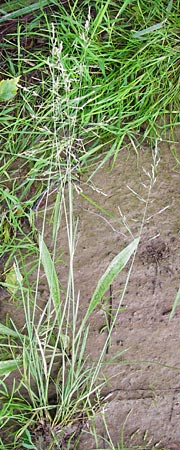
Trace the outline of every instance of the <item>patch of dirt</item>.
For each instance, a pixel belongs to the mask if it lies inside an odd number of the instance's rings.
[[[142,232],[142,236],[131,276],[120,313],[112,335],[102,372],[103,376],[107,377],[108,382],[102,393],[105,402],[104,413],[113,444],[117,445],[122,436],[127,446],[137,445],[148,446],[158,444],[167,446],[180,441],[179,419],[180,411],[180,339],[179,335],[180,305],[176,309],[174,317],[170,321],[169,316],[180,282],[180,219],[179,215],[180,205],[179,168],[176,164],[171,147],[171,142],[165,143],[158,143],[160,160],[155,182],[151,191]],[[82,197],[77,188],[74,191],[74,219],[78,218],[78,229],[74,268],[76,296],[80,292],[79,323],[86,311],[93,292],[99,279],[115,255],[140,233],[150,181],[148,174],[152,174],[153,155],[149,147],[143,147],[138,158],[133,152],[127,153],[126,149],[121,151],[112,170],[108,163],[92,177],[91,182],[81,181],[80,187],[85,195],[90,197],[100,206],[99,210]],[[106,319],[109,311],[112,317],[117,308],[130,265],[129,263],[112,284],[110,293],[92,316],[87,351],[90,360],[95,361],[98,357],[106,339]],[[67,282],[68,245],[65,220],[57,243],[56,257],[59,261],[61,254],[64,263],[57,263],[56,268],[62,289],[66,292]],[[97,413],[94,420],[99,438],[99,448],[106,448],[107,434],[101,414]],[[78,450],[91,449],[96,447],[91,429],[83,431]],[[51,210],[45,233],[45,241],[50,250],[53,248]],[[41,298],[46,302],[47,287],[42,276],[40,283]],[[1,301],[0,320],[5,316],[7,303]],[[39,211],[36,226],[41,228],[42,219]],[[15,307],[8,302],[8,309],[13,317]],[[177,135],[176,151],[177,161],[179,152],[179,140]],[[19,311],[18,321],[24,320]],[[110,357],[119,354],[116,361]],[[111,304],[109,309],[109,300],[111,296]],[[102,213],[105,209],[109,214]]]
[[[75,443],[77,439],[81,432],[83,424],[82,418],[75,421],[70,425],[62,427],[59,426],[53,427],[47,420],[43,419],[41,421],[31,433],[32,441],[36,448],[38,450],[51,448],[51,450],[68,450],[66,449],[73,450],[75,447]]]

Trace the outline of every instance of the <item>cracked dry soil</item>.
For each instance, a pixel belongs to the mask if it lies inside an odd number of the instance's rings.
[[[180,203],[179,167],[175,161],[172,149],[176,148],[177,161],[179,153],[179,138],[177,133],[176,144],[162,142],[158,144],[160,160],[156,179],[151,192],[141,239],[130,280],[123,303],[123,307],[113,331],[106,360],[117,353],[121,353],[116,362],[104,365],[103,372],[109,380],[102,394],[106,399],[105,415],[108,428],[114,445],[120,441],[122,431],[125,444],[130,447],[134,445],[151,446],[157,444],[168,446],[180,443],[180,429],[179,425],[180,401],[180,305],[176,309],[174,317],[170,321],[169,316],[180,282],[180,219],[179,215]],[[140,150],[138,160],[133,150],[129,152],[125,149],[120,152],[113,169],[106,163],[87,184],[85,177],[80,186],[84,193],[115,217],[111,219],[100,212],[75,190],[74,195],[74,213],[79,222],[74,267],[76,294],[80,291],[80,301],[79,322],[86,310],[90,299],[98,280],[112,259],[132,238],[125,224],[125,219],[133,236],[137,236],[140,231],[145,203],[148,193],[149,180],[147,173],[152,173],[152,151],[146,146]],[[89,359],[95,360],[99,355],[106,338],[104,310],[108,308],[104,302],[104,307],[96,309],[92,317],[87,352]],[[117,277],[111,288],[111,315],[116,310],[129,268],[129,264]],[[7,311],[19,326],[23,324],[23,315],[18,309],[18,319],[16,307],[10,302],[2,300],[0,304],[0,318],[2,322]],[[61,230],[57,247],[57,257],[63,253],[63,260],[68,263],[68,251],[65,221]],[[96,413],[95,422],[99,439],[99,448],[107,448],[105,440],[107,437],[101,414]],[[91,430],[84,429],[79,444],[79,450],[96,448]],[[67,266],[58,263],[56,268],[62,288],[66,289]],[[43,277],[40,284],[42,305],[48,296],[47,287]],[[47,245],[51,250],[51,225],[50,220],[45,231],[45,240]],[[37,227],[41,228],[41,211],[37,219]]]

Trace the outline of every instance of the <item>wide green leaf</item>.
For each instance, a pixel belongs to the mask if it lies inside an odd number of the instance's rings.
[[[4,80],[4,79],[0,81],[0,100],[1,102],[8,101],[13,99],[17,92],[17,85],[19,81],[20,77],[15,77],[17,78],[13,78]]]
[[[39,240],[40,256],[42,264],[44,268],[45,273],[49,288],[56,312],[59,314],[60,310],[60,294],[59,283],[57,275],[54,264],[51,257],[50,253],[42,237],[42,235],[39,235]]]
[[[6,326],[0,323],[0,335],[15,337],[16,337],[16,338],[21,336],[20,334]]]
[[[13,371],[17,369],[18,367],[22,365],[22,361],[18,360],[8,360],[6,361],[0,361],[0,376],[3,376],[9,374]]]
[[[91,300],[87,311],[85,316],[85,320],[87,320],[90,315],[95,308],[100,302],[103,296],[110,286],[115,278],[118,274],[125,266],[130,258],[137,248],[139,242],[139,238],[136,238],[112,260],[105,272],[98,282],[98,283]]]
[[[17,1],[13,1],[6,3],[1,4],[1,9],[4,13],[4,14],[0,19],[0,23],[2,23],[8,20],[11,20],[16,18],[21,17],[30,13],[32,14],[32,12],[42,8],[52,3],[51,2],[50,0],[43,0],[36,2],[35,3],[28,0],[25,1],[21,2],[21,5],[19,5],[19,1],[17,4]],[[24,4],[24,8],[19,6],[23,6]]]
[[[17,272],[15,263],[14,263],[5,275],[5,281],[3,284],[3,286],[7,289],[10,294],[16,294],[16,293],[20,287],[20,283],[18,279],[17,278]],[[19,275],[22,282],[23,278],[19,271]]]

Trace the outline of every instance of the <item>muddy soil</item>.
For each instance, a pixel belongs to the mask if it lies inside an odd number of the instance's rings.
[[[134,445],[151,446],[156,444],[170,446],[180,442],[179,416],[180,412],[180,339],[179,335],[180,315],[180,304],[176,310],[172,321],[169,316],[180,282],[180,219],[179,214],[180,206],[179,167],[177,163],[180,151],[178,132],[173,145],[169,138],[168,142],[158,142],[158,153],[155,160],[159,160],[155,173],[153,159],[155,152],[147,145],[141,148],[138,158],[133,149],[122,149],[113,168],[108,162],[88,180],[87,174],[81,181],[79,187],[74,189],[74,219],[78,218],[78,226],[76,248],[74,262],[74,271],[76,295],[80,294],[79,323],[88,306],[90,299],[99,279],[114,256],[142,231],[141,239],[128,286],[106,356],[106,364],[114,354],[120,354],[117,360],[104,365],[103,373],[109,380],[101,395],[105,398],[104,414],[111,438],[115,446],[123,438],[126,445],[130,447]],[[105,342],[107,330],[103,328],[106,323],[104,310],[108,313],[108,304],[109,293],[107,293],[107,307],[106,302],[96,310],[91,319],[90,336],[88,343],[87,353],[93,361],[97,359]],[[63,254],[63,265],[60,261],[56,267],[62,289],[66,292],[67,280],[67,269],[64,263],[68,261],[68,247],[65,221],[59,234],[56,252],[56,258]],[[118,275],[111,288],[111,316],[116,312],[130,265],[130,264]],[[95,423],[99,437],[98,448],[107,448],[107,435],[101,413],[95,415]],[[96,448],[91,429],[84,429],[78,449],[80,450]],[[0,321],[3,321],[7,310],[16,322],[17,311],[12,303],[3,299],[0,304]],[[52,223],[50,210],[45,233],[45,240],[48,247],[52,250]],[[40,290],[43,303],[48,296],[47,286],[43,276],[40,280]],[[99,210],[81,196],[80,189],[95,202],[99,205]],[[23,325],[24,317],[18,307],[18,326]],[[41,212],[37,218],[37,227],[41,228]],[[149,198],[145,218],[144,215],[148,194]],[[176,161],[173,155],[176,150]],[[152,187],[149,195],[150,183]]]

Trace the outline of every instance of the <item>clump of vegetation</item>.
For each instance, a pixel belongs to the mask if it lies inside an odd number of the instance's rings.
[[[79,298],[75,297],[73,266],[77,225],[73,213],[73,190],[77,188],[78,179],[89,168],[92,176],[110,157],[115,165],[117,155],[123,146],[133,146],[137,153],[144,139],[154,142],[179,123],[179,53],[178,16],[180,4],[166,1],[136,2],[122,1],[120,7],[117,2],[100,0],[91,4],[87,1],[64,5],[57,1],[32,3],[26,2],[19,10],[13,1],[2,5],[3,16],[0,20],[3,38],[1,49],[2,60],[0,94],[1,105],[0,126],[1,155],[0,182],[1,216],[0,242],[1,262],[1,285],[24,310],[24,328],[19,330],[9,316],[0,327],[0,354],[1,395],[0,428],[5,434],[0,437],[1,449],[28,448],[70,449],[75,447],[81,431],[100,403],[99,397],[102,384],[98,379],[104,356],[122,301],[121,297],[118,310],[111,324],[106,341],[97,362],[89,366],[86,353],[89,318],[116,276],[136,251],[140,237],[135,239],[116,256],[100,280],[80,326],[78,320]],[[66,293],[62,292],[56,272],[57,243],[63,216],[66,222],[69,253],[69,273],[67,280]],[[39,287],[42,270],[45,276],[49,293],[44,310],[39,305]],[[48,211],[51,205],[52,224],[52,249],[48,250],[44,238],[44,231],[48,221]],[[7,387],[9,377],[13,379],[11,393]],[[36,220],[41,210],[41,228]],[[31,274],[36,274],[36,281],[32,285]],[[49,201],[55,193],[55,202],[50,205]]]

